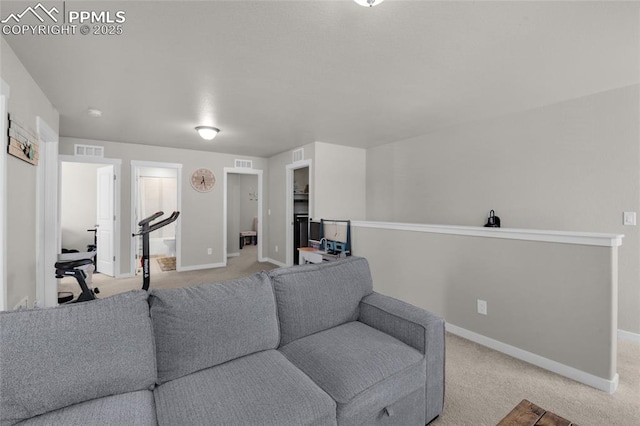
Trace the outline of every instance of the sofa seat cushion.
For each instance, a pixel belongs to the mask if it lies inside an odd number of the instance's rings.
[[[69,406],[61,409],[43,414],[18,423],[21,426],[43,426],[56,425],[75,426],[98,425],[127,425],[136,426],[157,425],[155,406],[153,392],[148,390],[133,392],[104,397]]]
[[[334,401],[280,353],[275,350],[267,350],[230,361],[163,384],[155,389],[156,404],[159,425],[210,425],[214,424],[227,425],[336,425],[336,409]]]
[[[394,338],[362,323],[355,321],[299,339],[279,349],[289,360],[306,374],[336,401],[338,424],[351,424],[359,418],[367,418],[424,386],[426,373],[424,356],[414,349]],[[418,408],[424,412],[424,404]]]

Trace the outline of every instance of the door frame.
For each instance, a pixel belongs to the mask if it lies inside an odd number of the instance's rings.
[[[114,232],[114,242],[113,246],[115,259],[114,262],[114,278],[122,278],[120,265],[121,263],[121,246],[119,242],[121,235],[121,168],[122,160],[110,158],[99,158],[79,156],[63,155],[59,155],[59,165],[64,162],[77,163],[87,163],[96,164],[113,165],[115,178],[114,187],[114,211],[115,215]],[[61,249],[61,216],[60,218],[61,205],[58,194],[56,194],[58,202],[57,208],[58,220],[58,226],[57,230],[58,244],[56,253],[59,253]],[[59,171],[58,175],[57,186],[59,192],[61,189],[61,174]]]
[[[36,293],[34,304],[47,307],[57,306],[57,288],[58,280],[55,276],[55,269],[54,265],[57,260],[57,256],[60,251],[60,229],[58,191],[49,191],[49,186],[55,186],[58,178],[59,165],[58,158],[59,135],[39,115],[36,119],[37,134],[40,140],[40,165],[37,169],[36,198],[37,217],[36,222],[36,240],[44,243],[36,245]]]
[[[0,311],[8,310],[7,301],[7,266],[6,262],[7,246],[6,230],[7,228],[7,195],[7,153],[6,149],[1,149],[0,152]],[[10,87],[4,80],[0,79],[0,128],[2,136],[7,134],[7,106],[10,95]]]
[[[293,239],[294,235],[293,231],[294,221],[293,207],[294,171],[298,169],[309,168],[309,207],[308,212],[309,220],[314,217],[314,190],[313,167],[311,159],[305,159],[285,166],[286,174],[286,183],[285,188],[286,194],[285,198],[286,208],[285,216],[286,224],[286,266],[293,266]]]
[[[233,174],[258,175],[258,214],[257,212],[258,222],[257,236],[258,242],[258,262],[265,262],[268,260],[263,257],[263,247],[264,243],[263,232],[263,223],[264,219],[263,214],[264,192],[263,187],[263,170],[259,169],[239,168],[225,167],[223,170],[223,217],[222,230],[223,240],[222,249],[224,266],[226,266],[228,261],[227,254],[228,228],[227,230],[228,186],[228,175]]]
[[[135,210],[138,200],[139,183],[137,178],[138,176],[138,169],[149,167],[175,169],[177,181],[177,207],[178,211],[182,212],[182,174],[183,164],[179,163],[171,163],[147,161],[131,160],[131,218],[130,222],[131,226],[131,234],[138,233],[138,226],[135,222]],[[181,226],[182,220],[176,221],[175,237],[176,241],[176,271],[182,271],[181,260]],[[130,254],[130,264],[131,266],[130,275],[135,277],[136,267],[135,239],[131,237]]]

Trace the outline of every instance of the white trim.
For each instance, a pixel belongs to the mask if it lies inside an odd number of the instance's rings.
[[[302,160],[285,166],[286,178],[286,182],[285,189],[286,193],[285,198],[286,202],[285,219],[285,234],[286,242],[285,247],[286,251],[285,264],[289,266],[293,266],[293,212],[294,170],[309,167],[309,207],[308,214],[310,219],[313,218],[314,211],[313,208],[314,191],[312,167],[312,160],[308,159],[306,160]]]
[[[236,253],[227,253],[227,258],[231,258],[240,257],[240,253],[238,252],[234,252]]]
[[[263,223],[264,219],[263,214],[264,193],[263,182],[263,170],[255,169],[225,167],[223,170],[223,222],[222,227],[223,243],[222,250],[225,267],[227,262],[227,258],[230,257],[227,253],[227,242],[228,238],[227,233],[227,224],[228,186],[228,174],[233,174],[258,175],[258,214],[257,212],[258,222],[257,236],[258,242],[258,262],[264,262],[263,251],[264,240],[263,227]]]
[[[7,265],[6,261],[7,247],[7,240],[6,236],[7,224],[7,166],[7,150],[3,147],[0,151],[0,311],[7,310]],[[5,81],[0,79],[0,125],[1,135],[7,135],[7,102],[10,90]]]
[[[612,379],[605,379],[532,353],[490,338],[454,325],[447,322],[445,326],[447,331],[458,336],[505,354],[539,367],[611,394],[615,392],[618,386],[619,378],[617,372]]]
[[[193,271],[200,270],[217,268],[221,268],[226,266],[226,262],[221,262],[219,263],[204,264],[198,265],[187,266],[183,266],[178,270],[179,269],[175,269],[179,272]]]
[[[352,221],[351,225],[356,227],[382,229],[443,234],[458,235],[491,238],[510,239],[584,245],[614,247],[622,246],[623,234],[614,234],[579,232],[554,231],[530,229],[496,228],[469,226],[437,225],[388,222],[358,221]]]
[[[287,266],[286,264],[278,261],[271,258],[266,258],[266,260],[265,261],[273,264],[283,268]]]
[[[112,164],[112,165],[121,166],[122,163],[122,159],[108,158],[86,157],[81,156],[65,155],[59,155],[58,158],[60,162],[81,163],[103,164],[107,165]]]
[[[34,302],[46,307],[57,306],[57,291],[58,281],[55,277],[54,265],[57,260],[57,256],[60,251],[60,234],[58,230],[59,217],[58,200],[58,191],[52,189],[56,184],[59,171],[58,154],[58,135],[39,115],[36,119],[37,134],[40,141],[40,163],[37,169],[36,204],[37,213],[36,226],[36,294]]]
[[[112,165],[114,166],[114,174],[116,178],[116,183],[114,189],[115,204],[114,207],[116,218],[114,228],[114,253],[116,260],[114,263],[114,277],[119,278],[127,276],[127,274],[121,275],[120,271],[121,257],[121,253],[119,241],[121,233],[121,215],[122,217],[121,206],[122,177],[121,169],[122,159],[104,158],[78,157],[70,155],[58,155],[58,165],[65,162],[70,163],[86,163]],[[61,206],[58,199],[57,239],[61,242],[61,217],[60,212]],[[61,174],[58,170],[58,177],[55,182],[56,199],[57,198],[61,187]],[[47,181],[48,191],[53,191],[53,184]],[[61,248],[58,246],[58,254]]]
[[[640,343],[640,334],[618,329],[618,334],[617,332],[618,340],[628,341],[636,343]]]

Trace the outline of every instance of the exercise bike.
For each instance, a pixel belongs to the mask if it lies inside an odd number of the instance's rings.
[[[168,218],[152,224],[150,222],[162,216],[165,212],[160,211],[144,219],[137,224],[140,228],[138,234],[132,234],[132,237],[138,236],[142,236],[143,250],[141,261],[143,272],[143,290],[148,290],[150,285],[149,244],[149,234],[154,231],[163,227],[175,221],[181,213],[175,210]]]
[[[96,299],[94,291],[87,286],[85,270],[79,269],[83,266],[92,264],[94,262],[89,257],[84,259],[70,260],[59,261],[55,263],[56,274],[56,278],[62,278],[66,276],[73,276],[76,280],[81,289],[81,294],[74,301],[72,293],[58,293],[58,303],[62,304],[89,301]]]
[[[56,278],[62,278],[66,276],[73,276],[82,290],[78,298],[74,299],[72,294],[68,295],[59,296],[58,303],[60,304],[84,302],[96,299],[95,292],[89,288],[86,282],[86,273],[80,268],[93,263],[92,259],[80,259],[76,260],[67,260],[55,262]],[[154,231],[163,227],[177,220],[180,213],[175,210],[169,217],[151,225],[152,221],[162,216],[164,212],[158,212],[149,217],[144,219],[137,224],[141,227],[138,234],[132,234],[133,237],[142,235],[143,247],[142,265],[143,269],[143,284],[142,289],[148,291],[150,284],[149,251],[149,234]]]

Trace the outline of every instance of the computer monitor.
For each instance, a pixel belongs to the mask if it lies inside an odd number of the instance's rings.
[[[321,233],[321,223],[317,221],[310,220],[309,223],[309,240],[310,245],[311,247],[312,243],[318,243],[318,245],[321,238],[322,238]]]

